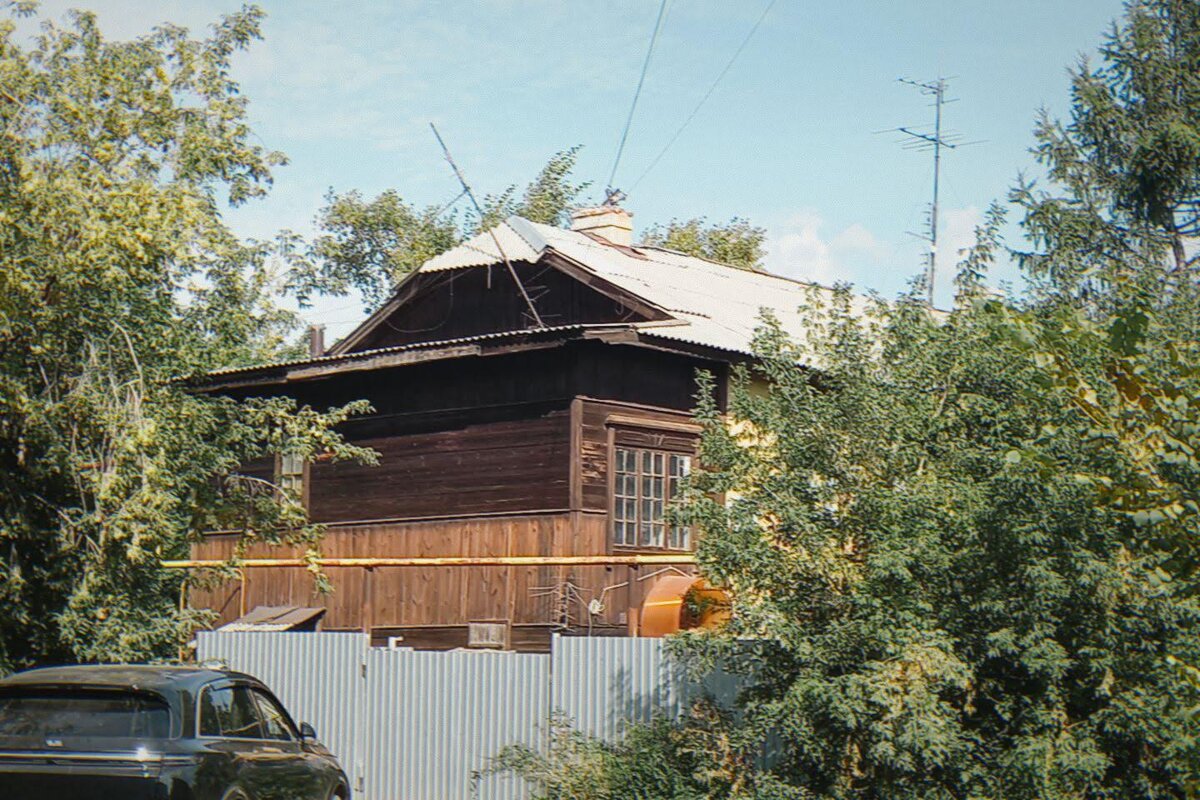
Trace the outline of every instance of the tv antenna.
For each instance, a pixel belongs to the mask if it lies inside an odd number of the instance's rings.
[[[531,298],[504,250],[497,236],[494,227],[486,229],[526,305],[534,322],[538,328],[545,328],[546,326]],[[430,127],[441,148],[446,159],[462,187],[462,193],[467,195],[479,218],[482,225],[485,221],[485,216],[484,212],[441,136],[435,125],[430,121]]]
[[[942,126],[943,105],[956,100],[947,98],[948,79],[943,77],[930,81],[917,81],[905,78],[897,79],[900,83],[917,88],[922,94],[933,97],[934,117],[932,133],[910,126],[903,126],[880,132],[897,132],[903,134],[902,142],[905,149],[927,152],[932,150],[934,163],[932,197],[929,214],[927,234],[916,234],[928,243],[926,270],[926,290],[928,304],[933,307],[934,283],[937,268],[940,164],[943,147],[952,149],[977,142],[962,142],[960,133],[943,133]]]

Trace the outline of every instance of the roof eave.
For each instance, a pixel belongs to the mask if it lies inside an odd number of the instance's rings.
[[[613,325],[577,325],[496,333],[440,342],[403,345],[375,350],[326,356],[301,361],[264,365],[213,373],[183,381],[195,391],[209,393],[256,386],[283,385],[328,377],[338,374],[395,367],[424,362],[466,357],[500,355],[559,346],[569,341],[591,338],[599,332],[629,330],[629,324]]]

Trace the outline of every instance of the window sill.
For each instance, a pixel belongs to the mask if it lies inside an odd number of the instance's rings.
[[[685,549],[617,544],[612,544],[611,551],[615,554],[617,553],[635,555],[636,554],[657,554],[691,556],[695,554],[695,550],[690,548]]]

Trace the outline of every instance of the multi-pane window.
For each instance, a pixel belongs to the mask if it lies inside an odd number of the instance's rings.
[[[280,454],[278,465],[277,485],[293,499],[304,502],[304,485],[305,463],[301,456],[288,453]]]
[[[689,473],[690,457],[686,455],[633,447],[616,447],[614,463],[613,522],[613,542],[618,545],[686,550],[690,548],[690,530],[687,526],[669,525],[667,521],[667,505],[680,492],[680,482]]]

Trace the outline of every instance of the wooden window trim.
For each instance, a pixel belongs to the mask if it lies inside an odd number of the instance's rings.
[[[664,545],[659,547],[636,544],[620,544],[615,541],[616,523],[616,451],[619,446],[637,451],[644,450],[658,451],[668,457],[672,455],[685,455],[690,457],[693,470],[697,456],[698,439],[703,429],[699,424],[680,421],[654,419],[626,414],[614,413],[606,416],[607,448],[607,505],[606,550],[607,554],[620,553],[691,553],[695,551],[695,530],[690,530],[688,546],[682,549],[668,547],[669,530],[664,530]],[[679,446],[666,441],[649,446],[645,444],[622,444],[618,442],[618,435],[621,429],[632,429],[646,432],[693,436],[698,438],[690,446]]]
[[[703,431],[703,426],[698,423],[650,418],[620,413],[612,413],[606,416],[606,425],[610,428],[616,427],[631,428],[637,428],[645,430],[656,430],[696,436],[699,437]]]
[[[688,459],[689,469],[695,458],[694,454],[637,445],[627,446],[615,443],[610,454],[612,492],[609,498],[608,533],[609,551],[613,553],[694,553],[694,529],[687,525],[687,547],[672,547],[670,543],[673,525],[668,521],[666,510],[672,499],[671,490],[675,480],[670,464],[672,457],[684,457]],[[662,456],[662,499],[663,513],[661,520],[663,545],[632,544],[615,540],[617,518],[616,507],[616,452],[620,448],[633,454],[636,473],[634,507],[635,539],[640,540],[642,514],[646,500],[642,495],[645,477],[643,470],[645,455]],[[623,519],[626,524],[631,520]]]

